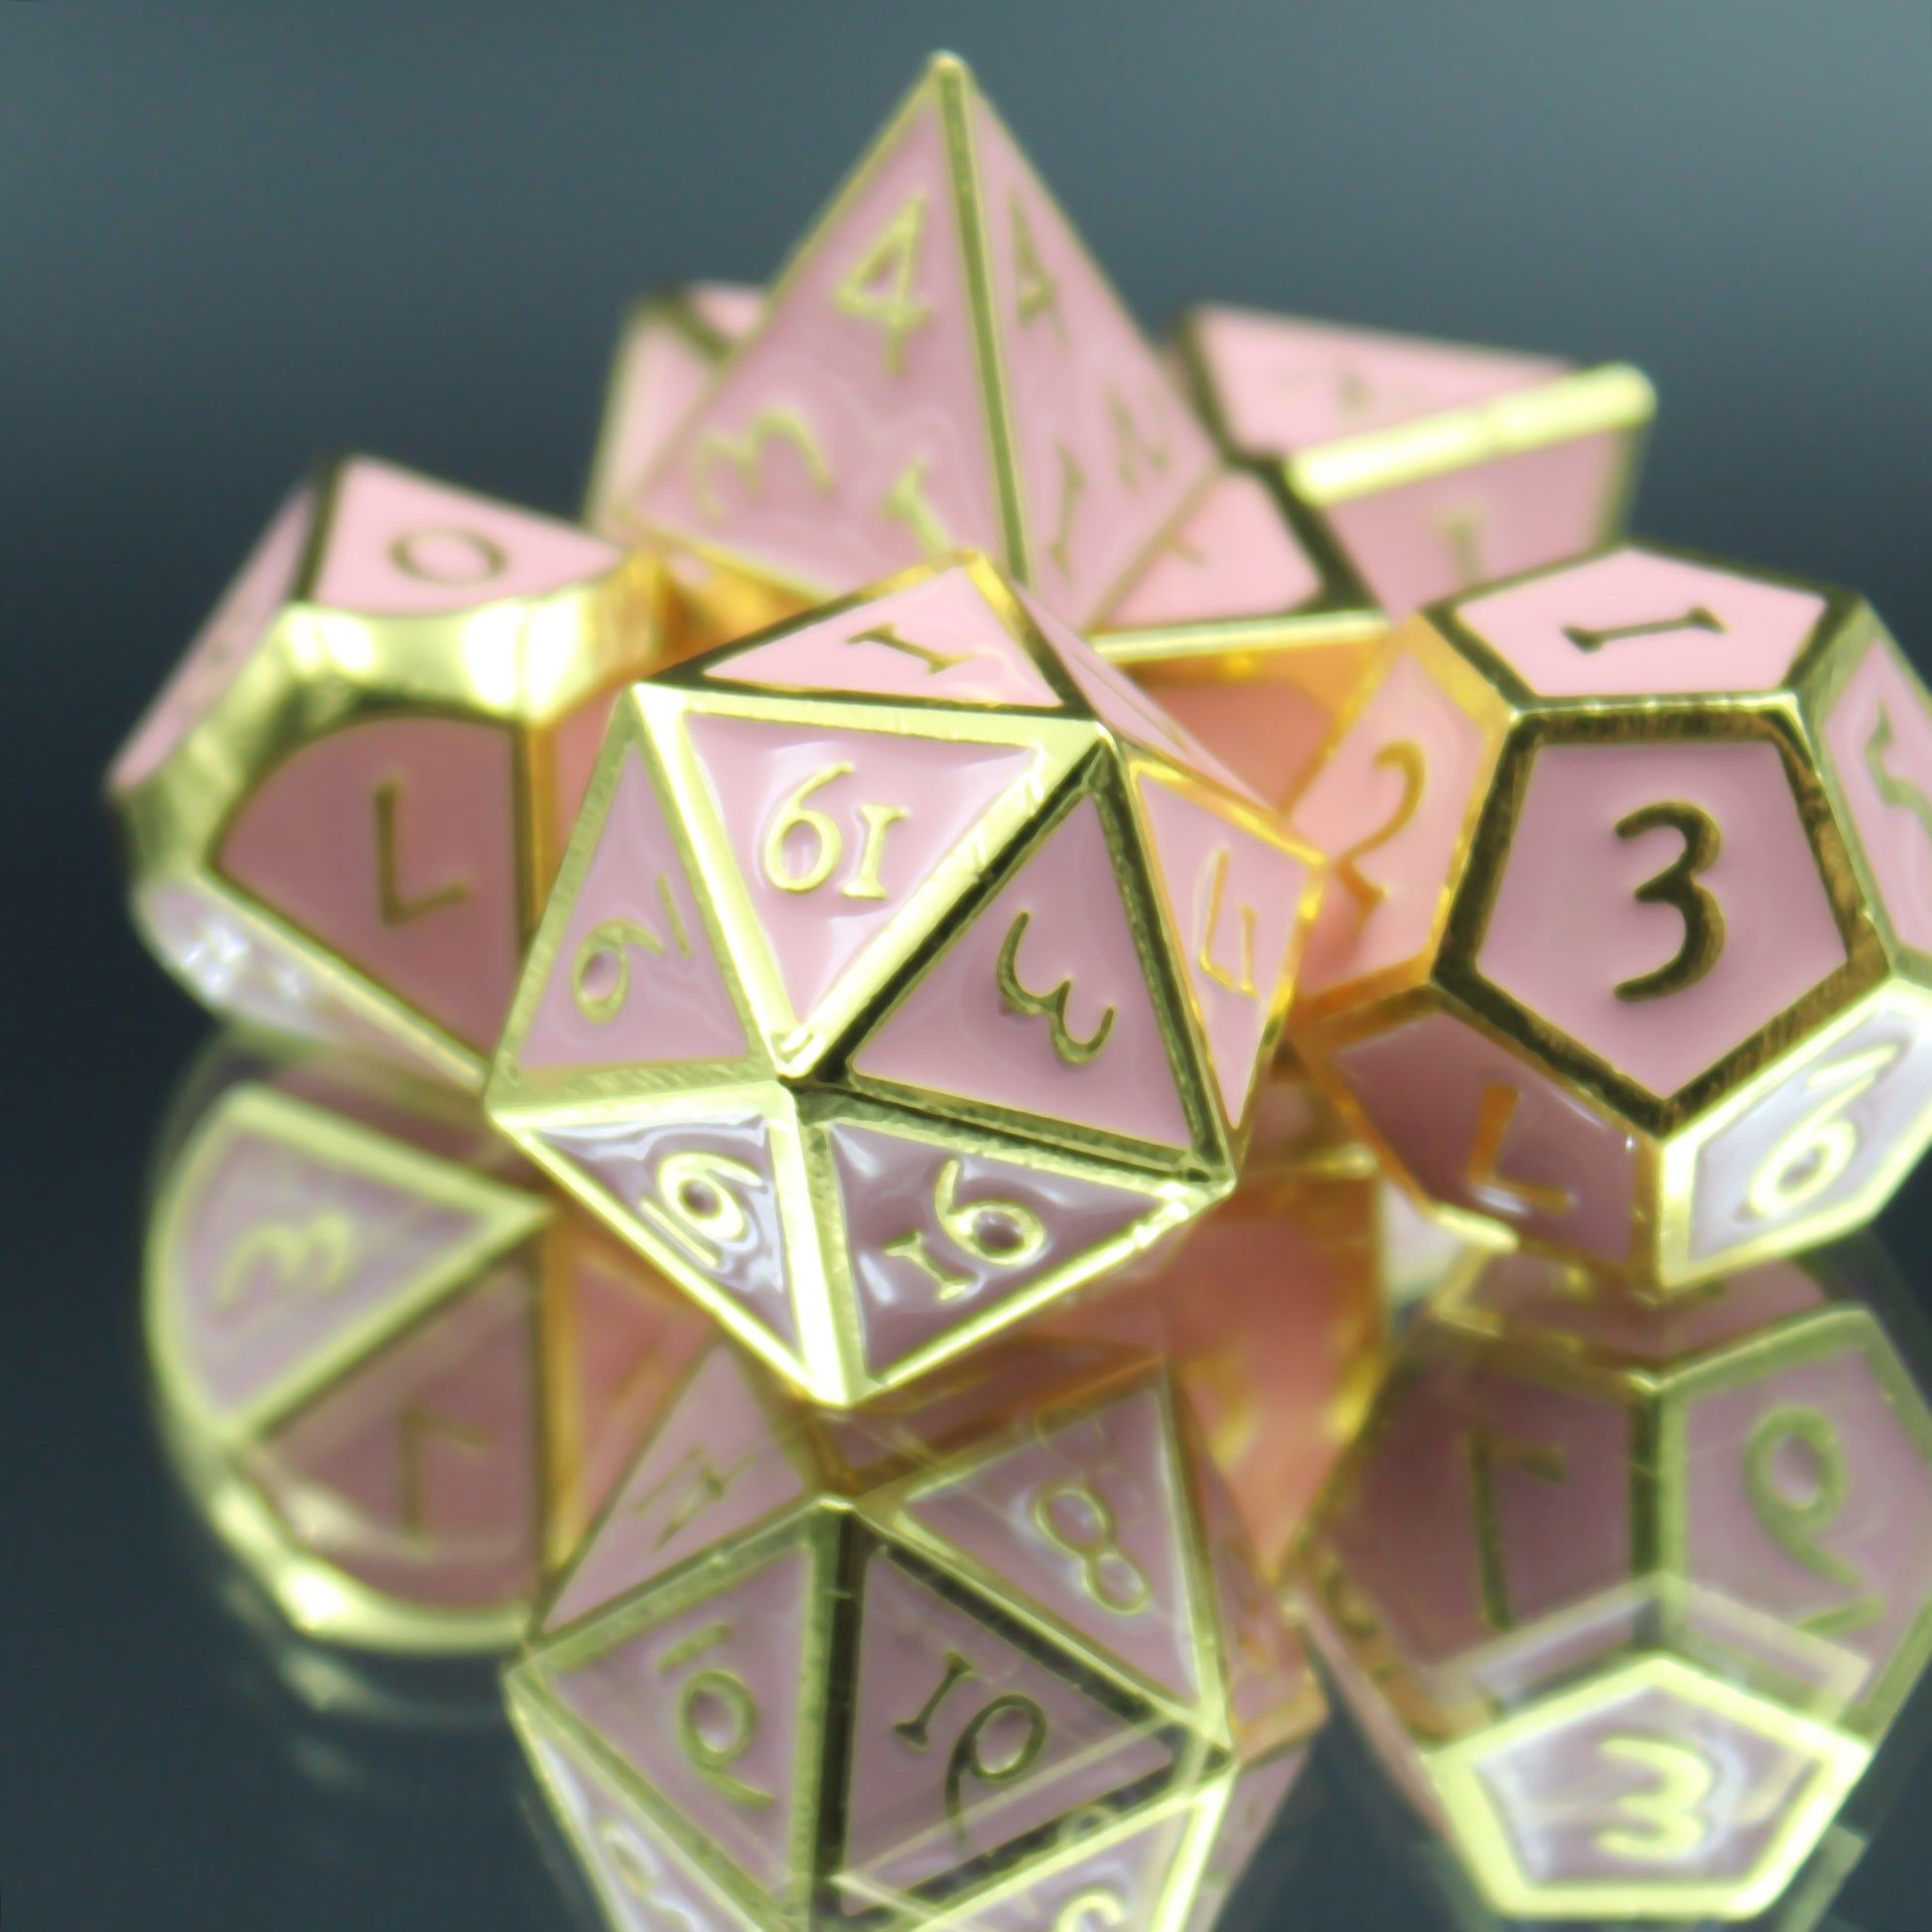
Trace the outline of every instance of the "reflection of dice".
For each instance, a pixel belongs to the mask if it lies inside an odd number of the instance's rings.
[[[504,1038],[487,1101],[496,1122],[770,1361],[822,1399],[845,1402],[907,1377],[1118,1262],[1229,1189],[1316,887],[1314,871],[1274,819],[1066,629],[980,560],[915,570],[852,601],[639,684],[620,709]]]
[[[1163,1367],[1139,1350],[1101,1344],[1008,1346],[929,1385],[918,1403],[846,1415],[797,1406],[745,1354],[722,1342],[697,1365],[540,1619],[530,1655],[510,1673],[511,1709],[551,1800],[619,1926],[654,1924],[676,1900],[710,1900],[705,1924],[1205,1927],[1294,1781],[1322,1707],[1298,1645],[1257,1574],[1236,1512]]]
[[[1868,1265],[1827,1254],[1806,1265],[1774,1261],[1661,1302],[1532,1255],[1508,1256],[1407,1339],[1363,1433],[1324,1493],[1298,1561],[1298,1580],[1336,1681],[1398,1784],[1449,1836],[1498,1910],[1555,1915],[1747,1916],[1773,1899],[1829,1824],[1932,1649],[1932,1417],[1863,1293]]]
[[[655,635],[653,567],[583,531],[364,458],[334,464],[288,500],[109,773],[108,789],[125,833],[137,922],[163,962],[214,1010],[293,1034],[383,1050],[466,1084],[478,1085],[505,1014],[532,916],[555,870],[616,687],[649,668]]]
[[[297,1625],[319,1635],[416,1651],[502,1646],[518,1633],[545,1571],[566,1556],[706,1333],[702,1317],[652,1272],[543,1188],[467,1102],[372,1069],[264,1063],[226,1051],[203,1073],[182,1139],[169,1155],[149,1236],[145,1317],[171,1447],[212,1524]]]
[[[1684,1282],[1840,1232],[1882,1205],[1932,1131],[1932,704],[1866,607],[1853,598],[1651,550],[1623,549],[1434,609],[1396,632],[1291,818],[1335,864],[1298,994],[1296,1039],[1308,1061],[1423,1195],[1507,1222],[1526,1243],[1662,1282]]]

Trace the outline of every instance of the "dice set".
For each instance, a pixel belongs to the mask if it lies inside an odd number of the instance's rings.
[[[1741,1917],[1773,1901],[1821,1840],[1932,1651],[1932,1418],[1857,1266],[1782,1259],[1871,1218],[1932,1135],[1932,697],[1854,595],[1622,538],[1653,395],[1641,374],[1222,307],[1192,310],[1164,348],[1146,340],[960,61],[936,56],[767,290],[702,283],[644,298],[625,321],[580,526],[355,457],[291,495],[109,773],[138,928],[172,974],[254,1038],[202,1068],[168,1147],[147,1255],[147,1331],[166,1438],[217,1537],[299,1631],[384,1651],[514,1650],[507,1703],[547,1805],[612,1925],[1206,1932],[1298,1779],[1323,1713],[1301,1627],[1365,1740],[1498,1912]]]

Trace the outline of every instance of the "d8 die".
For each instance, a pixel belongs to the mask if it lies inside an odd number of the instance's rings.
[[[1655,397],[1636,369],[1616,364],[1581,370],[1555,359],[1229,308],[1207,307],[1184,318],[1177,344],[1197,400],[1225,450],[1278,465],[1294,500],[1314,512],[1381,608],[1398,621],[1437,599],[1594,549],[1620,534]]]
[[[588,533],[365,458],[333,464],[289,499],[109,773],[108,790],[125,838],[137,925],[163,963],[216,1012],[304,1036],[375,1048],[462,1084],[479,1085],[509,1001],[524,945],[562,850],[616,689],[654,662],[654,567]]]
[[[1364,1431],[1319,1504],[1297,1568],[1314,1631],[1367,1737],[1411,1799],[1447,1834],[1497,1910],[1551,1916],[1749,1917],[1776,1897],[1828,1826],[1932,1650],[1932,1418],[1880,1321],[1858,1298],[1859,1271],[1775,1261],[1663,1305],[1531,1256],[1516,1256],[1448,1322],[1428,1321],[1410,1335]],[[1542,1325],[1531,1316],[1538,1299],[1567,1312]]]
[[[595,1870],[616,1924],[644,1923],[651,1898],[706,1896],[724,1906],[699,1922],[775,1926],[907,1925],[1178,1927],[1204,1924],[1294,1780],[1322,1707],[1298,1645],[1256,1573],[1234,1510],[1159,1364],[1130,1348],[1019,1347],[913,1405],[843,1415],[793,1405],[747,1355],[722,1342],[705,1358],[622,1483],[508,1679],[511,1710],[565,1828]]]
[[[146,1324],[164,1420],[181,1469],[211,1523],[294,1623],[319,1636],[411,1651],[502,1647],[520,1632],[543,1578],[570,1550],[705,1337],[708,1325],[682,1297],[568,1204],[556,1199],[459,1097],[371,1069],[269,1062],[227,1049],[204,1070],[158,1193],[147,1245]]]
[[[844,1403],[904,1379],[1122,1260],[1229,1189],[1317,885],[1314,867],[1265,810],[1066,629],[983,560],[920,569],[792,624],[640,683],[621,707],[507,1029],[486,1104],[506,1132],[781,1371],[820,1398]]]
[[[1851,596],[1649,549],[1625,548],[1432,609],[1399,631],[1291,815],[1303,834],[1334,856],[1334,883],[1311,942],[1294,1027],[1301,1051],[1362,1129],[1426,1197],[1506,1222],[1526,1244],[1667,1284],[1689,1281],[1855,1226],[1882,1204],[1931,1134],[1932,704],[1866,606]]]

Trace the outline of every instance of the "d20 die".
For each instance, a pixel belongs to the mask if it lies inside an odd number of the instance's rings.
[[[706,1335],[707,1324],[682,1297],[541,1182],[459,1097],[370,1069],[274,1062],[226,1051],[203,1075],[179,1144],[167,1158],[148,1239],[145,1326],[164,1419],[182,1472],[212,1526],[295,1625],[322,1637],[409,1651],[504,1647],[520,1630],[543,1579],[568,1553]]]
[[[383,1051],[459,1083],[477,1087],[499,1033],[526,941],[559,859],[616,691],[656,660],[655,566],[582,530],[361,457],[329,465],[289,499],[108,773],[108,793],[124,834],[136,923],[165,966],[216,1012],[293,1035]]]
[[[1297,1774],[1322,1707],[1296,1641],[1256,1571],[1236,1514],[1162,1367],[1134,1349],[1009,1345],[978,1374],[941,1377],[918,1402],[845,1416],[803,1408],[748,1356],[722,1341],[698,1366],[538,1621],[528,1656],[509,1673],[510,1708],[581,1857],[609,1867],[620,1835],[656,1893],[672,1878],[716,1891],[730,1923],[806,1926],[925,1924],[1028,1927],[1095,1920],[1130,1927],[1180,1926],[1210,1887],[1231,1883]],[[620,1924],[625,1878],[603,1886]]]
[[[1400,629],[1290,814],[1300,832],[1332,855],[1334,883],[1311,941],[1296,1014],[1297,1045],[1356,1125],[1423,1196],[1506,1223],[1526,1245],[1665,1284],[1682,1284],[1840,1233],[1875,1212],[1932,1134],[1932,1039],[1916,894],[1932,893],[1932,706],[1865,605],[1852,596],[1651,549],[1624,548],[1431,609]]]
[[[1620,363],[1580,370],[1559,360],[1231,308],[1207,307],[1184,317],[1177,345],[1197,400],[1225,450],[1277,465],[1294,499],[1315,515],[1382,608],[1397,621],[1433,601],[1594,549],[1620,535],[1655,395],[1641,372]]]
[[[1230,1188],[1317,889],[1315,869],[1265,808],[1066,629],[981,559],[912,571],[852,600],[640,684],[621,704],[501,1046],[486,1105],[502,1129],[776,1366],[819,1398],[844,1403],[907,1378],[1132,1254]]]

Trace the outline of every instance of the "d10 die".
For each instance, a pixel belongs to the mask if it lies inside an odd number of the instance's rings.
[[[543,1577],[568,1555],[709,1328],[689,1304],[581,1214],[548,1193],[468,1103],[379,1072],[265,1062],[230,1052],[204,1071],[181,1140],[167,1162],[147,1241],[146,1326],[163,1415],[183,1473],[215,1529],[295,1624],[319,1636],[410,1651],[501,1648],[520,1632]]]
[[[1855,1226],[1882,1204],[1931,1134],[1932,704],[1868,609],[1853,597],[1649,549],[1625,548],[1433,609],[1399,631],[1291,815],[1300,832],[1332,855],[1334,883],[1311,943],[1295,1022],[1300,1050],[1364,1131],[1426,1197],[1506,1222],[1526,1244],[1670,1285],[1703,1277]]]
[[[710,1899],[700,1922],[769,1926],[908,1925],[1183,1927],[1204,1925],[1296,1777],[1321,1706],[1297,1644],[1256,1572],[1235,1512],[1161,1366],[1138,1351],[1097,1345],[1013,1349],[913,1406],[842,1415],[793,1405],[747,1355],[722,1342],[705,1358],[621,1486],[508,1680],[512,1713],[558,1812],[621,1926],[646,1923],[651,1899]]]
[[[1293,498],[1316,514],[1383,610],[1397,621],[1432,601],[1596,548],[1620,534],[1655,397],[1640,371],[1618,364],[1580,370],[1554,359],[1235,309],[1208,306],[1183,319],[1178,346],[1197,400],[1224,449],[1279,465]]]
[[[286,1033],[381,1050],[464,1084],[478,1085],[505,1014],[525,943],[563,848],[616,688],[650,667],[656,638],[653,566],[580,530],[364,458],[332,464],[289,499],[109,773],[108,790],[125,838],[137,924],[163,963],[212,1009]]]
[[[938,55],[781,274],[754,331],[735,350],[624,511],[654,537],[812,603],[963,545],[988,550],[1077,625],[1102,613],[1210,478],[1214,457],[1208,437],[961,63]]]
[[[1750,1916],[1777,1896],[1836,1813],[1932,1650],[1932,1418],[1880,1323],[1830,1268],[1771,1263],[1698,1293],[1699,1319],[1670,1309],[1642,1318],[1625,1289],[1573,1277],[1559,1286],[1586,1312],[1541,1332],[1521,1318],[1535,1270],[1556,1290],[1553,1265],[1515,1256],[1496,1266],[1515,1283],[1475,1302],[1516,1312],[1501,1336],[1467,1314],[1412,1332],[1362,1434],[1319,1503],[1298,1567],[1313,1629],[1368,1738],[1411,1799],[1445,1831],[1497,1910],[1553,1916]]]
[[[820,1398],[844,1403],[906,1378],[1117,1263],[1230,1189],[1317,883],[1308,856],[1248,794],[1065,628],[981,559],[919,569],[847,602],[640,684],[621,706],[506,1033],[486,1104],[507,1133],[785,1374]]]

